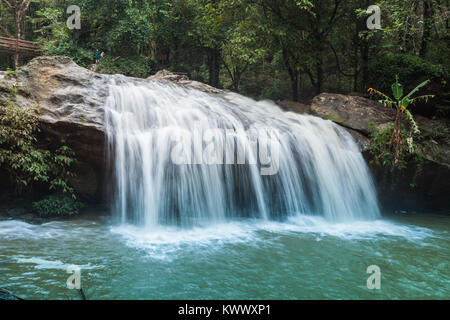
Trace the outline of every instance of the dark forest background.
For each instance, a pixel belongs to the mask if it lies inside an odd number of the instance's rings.
[[[201,81],[217,87],[230,89],[258,99],[306,101],[321,91],[350,94],[365,94],[370,86],[388,93],[397,73],[404,86],[411,89],[425,79],[433,80],[428,90],[437,97],[432,108],[424,112],[430,115],[448,114],[449,30],[449,0],[384,0],[380,1],[356,0],[116,0],[44,0],[38,1],[16,0],[0,0],[0,36],[16,37],[41,43],[46,55],[67,55],[83,66],[88,67],[92,64],[95,50],[105,53],[97,67],[97,71],[108,73],[120,73],[137,77],[146,77],[162,69],[186,74],[192,79]],[[381,30],[368,30],[366,8],[373,3],[381,8]],[[69,30],[65,24],[69,16],[66,11],[70,4],[81,7],[81,30]],[[0,69],[14,68],[14,56],[0,53]]]

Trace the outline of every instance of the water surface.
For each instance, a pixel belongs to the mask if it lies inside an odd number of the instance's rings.
[[[37,225],[15,220],[0,221],[0,286],[11,288],[17,295],[30,299],[79,299],[78,293],[66,288],[67,270],[68,265],[78,265],[81,269],[82,285],[89,299],[380,299],[384,298],[395,299],[448,299],[450,295],[449,250],[449,233],[450,217],[440,215],[424,214],[406,216],[367,222],[357,222],[345,224],[331,224],[318,217],[297,216],[284,222],[269,222],[261,220],[238,220],[190,229],[182,229],[175,227],[161,227],[151,232],[134,226],[112,224],[107,217],[83,217],[75,220],[53,222]],[[381,290],[368,290],[366,268],[371,265],[379,265],[382,275]]]

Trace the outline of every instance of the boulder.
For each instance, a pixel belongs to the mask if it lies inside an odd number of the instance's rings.
[[[450,120],[445,118],[437,119],[430,119],[419,115],[415,115],[415,119],[421,131],[421,138],[418,142],[418,150],[424,160],[420,165],[410,165],[404,170],[394,175],[380,174],[380,169],[374,170],[377,179],[380,192],[380,197],[383,203],[387,204],[392,210],[399,210],[399,208],[410,211],[423,211],[430,210],[435,211],[442,210],[449,214],[450,202],[448,195],[448,190],[450,190]]]
[[[392,172],[387,169],[381,168],[371,163],[372,157],[365,147],[370,141],[368,137],[370,133],[369,124],[374,123],[380,129],[393,123],[395,116],[395,110],[387,107],[377,102],[358,96],[347,96],[339,94],[322,93],[313,99],[308,113],[316,115],[325,119],[329,119],[350,130],[364,154],[373,175],[380,201],[384,212],[399,211],[447,211],[450,206],[450,200],[444,190],[450,190],[450,121],[446,119],[433,120],[419,115],[414,117],[422,133],[422,138],[417,142],[419,151],[423,158],[423,163],[416,165],[410,165],[405,169]]]
[[[3,81],[8,85],[16,88],[17,92],[13,100],[14,104],[23,107],[37,107],[42,130],[44,134],[52,139],[57,138],[58,143],[62,141],[70,145],[79,156],[87,160],[101,164],[104,158],[104,146],[103,107],[108,93],[105,87],[101,85],[104,81],[101,76],[77,65],[68,57],[44,57],[34,58],[30,63],[18,70],[14,77]]]
[[[378,197],[384,213],[404,211],[409,212],[419,212],[423,213],[440,212],[449,214],[450,202],[448,195],[448,190],[450,190],[450,166],[425,159],[420,165],[408,165],[407,168],[393,172],[388,169],[382,168],[370,162],[372,158],[369,153],[363,153],[371,170],[378,193]]]
[[[90,183],[75,183],[79,193],[93,199],[102,191],[100,183],[105,165],[105,156],[104,107],[105,101],[108,94],[106,86],[102,85],[105,81],[105,77],[90,71],[75,64],[70,58],[61,56],[49,57],[43,56],[34,59],[11,76],[0,80],[0,101],[8,99],[14,104],[21,107],[34,107],[38,108],[41,132],[39,139],[44,144],[56,146],[63,144],[70,146],[80,160],[79,169],[82,176],[95,185],[87,185]]]
[[[287,100],[283,100],[276,103],[284,110],[289,111],[290,111],[302,114],[311,114],[311,107],[312,106],[301,103]]]
[[[450,119],[445,118],[435,119],[427,118],[419,115],[415,115],[415,120],[417,123],[421,132],[422,137],[419,146],[419,151],[425,159],[441,165],[450,167]]]
[[[287,100],[283,100],[276,103],[284,110],[290,111],[301,114],[315,115],[317,116],[318,114],[312,110],[312,105],[302,104],[304,103],[295,102]],[[365,135],[358,131],[347,126],[342,127],[347,130],[354,138],[358,146],[361,151],[367,151],[369,142],[369,139]],[[323,118],[328,120],[327,116]]]
[[[443,211],[448,212],[450,205],[450,199],[445,191],[450,189],[450,121],[446,119],[431,119],[415,114],[415,119],[422,133],[420,141],[417,141],[419,152],[425,160],[419,165],[410,165],[405,169],[392,172],[388,169],[382,168],[371,163],[372,157],[367,147],[370,142],[369,135],[369,124],[374,123],[380,129],[394,123],[395,110],[386,107],[379,103],[360,96],[323,93],[313,98],[310,106],[289,101],[282,101],[277,103],[284,109],[305,114],[310,114],[331,120],[347,129],[353,136],[368,163],[374,178],[383,212],[404,211],[410,212]]]
[[[347,128],[353,129],[366,135],[370,134],[369,127],[370,123],[373,123],[378,126],[393,123],[395,115],[395,110],[384,106],[378,102],[357,96],[348,96],[340,94],[322,93],[312,99],[311,106],[311,113],[320,117],[331,120]]]
[[[167,70],[161,70],[154,75],[147,78],[149,80],[155,80],[155,79],[163,81],[168,81],[176,84],[195,89],[208,93],[213,93],[218,94],[227,92],[226,90],[222,90],[208,85],[201,82],[191,80],[184,74],[178,73],[174,73]]]
[[[0,103],[7,101],[24,108],[34,107],[38,108],[41,132],[39,139],[44,144],[58,146],[63,143],[71,147],[79,161],[75,170],[78,176],[71,181],[77,192],[87,199],[106,199],[106,189],[104,185],[106,161],[106,137],[104,125],[104,106],[109,93],[106,84],[110,76],[100,74],[79,66],[68,57],[60,56],[41,56],[33,59],[26,65],[7,77],[5,72],[0,72]],[[176,84],[210,93],[223,93],[227,92],[196,81],[189,80],[187,76],[163,70],[148,78],[150,80],[169,81]]]

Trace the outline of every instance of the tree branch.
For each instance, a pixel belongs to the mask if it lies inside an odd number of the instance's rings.
[[[7,0],[3,0],[3,2],[4,2],[11,8],[15,8],[15,4],[13,5],[8,1]]]
[[[347,77],[353,77],[356,75],[354,74],[347,74],[343,72],[340,66],[339,58],[336,51],[330,42],[329,45],[335,57],[337,66],[337,70],[343,75]]]
[[[0,26],[0,30],[4,32],[6,35],[6,36],[11,38],[13,37],[6,28],[7,27],[5,27],[1,25]]]
[[[19,7],[22,12],[23,10],[23,12],[28,10],[29,7],[31,2],[28,0],[23,0]]]

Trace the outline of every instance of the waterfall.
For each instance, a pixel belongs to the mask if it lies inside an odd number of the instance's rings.
[[[376,195],[370,174],[361,153],[350,134],[330,121],[311,116],[285,112],[270,101],[256,101],[234,93],[214,95],[157,80],[147,81],[112,75],[108,80],[109,92],[105,109],[105,125],[108,137],[108,150],[114,173],[113,190],[114,211],[121,223],[130,223],[148,228],[164,225],[193,226],[224,221],[237,218],[280,219],[295,215],[319,215],[332,222],[376,219],[380,215]]]

